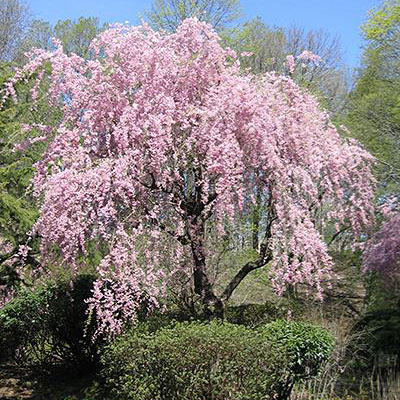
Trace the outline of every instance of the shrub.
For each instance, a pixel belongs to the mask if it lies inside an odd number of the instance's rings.
[[[95,327],[95,317],[88,320],[86,299],[90,297],[94,279],[92,275],[80,275],[72,281],[60,280],[35,289],[26,289],[20,292],[18,296],[3,307],[0,311],[0,331],[2,348],[7,350],[2,352],[4,356],[12,357],[27,362],[41,363],[62,362],[83,366],[96,363],[98,359],[98,346],[101,341],[93,342],[92,337]]]
[[[241,305],[228,307],[226,311],[226,320],[232,323],[248,326],[251,327],[255,327],[265,323],[276,319],[284,316],[284,311],[275,304],[271,302],[268,302],[264,304],[243,304]]]
[[[18,296],[4,306],[0,311],[0,356],[2,359],[9,358],[13,358],[17,360],[26,358],[28,350],[35,359],[41,358],[44,361],[45,355],[43,349],[46,345],[47,339],[47,332],[45,332],[46,322],[46,318],[44,305],[46,296],[44,290],[41,288],[35,291],[25,290]],[[44,356],[44,358],[39,357],[39,355]]]
[[[260,333],[271,346],[274,354],[278,355],[277,358],[282,360],[284,368],[280,368],[274,371],[273,382],[273,391],[280,394],[278,399],[284,399],[288,398],[295,383],[302,380],[310,378],[318,374],[320,368],[323,363],[328,360],[334,348],[334,340],[331,334],[321,327],[305,322],[277,320],[266,325],[260,329]]]
[[[293,333],[303,325],[290,329],[292,323],[287,323],[289,340],[285,342],[285,336],[280,336],[280,331],[270,324],[259,330],[252,330],[243,326],[214,321],[210,323],[200,322],[188,322],[178,323],[173,327],[163,328],[151,333],[145,325],[140,325],[118,338],[106,348],[102,358],[103,372],[107,384],[117,398],[135,400],[198,400],[202,399],[229,400],[246,400],[264,398],[286,399],[290,391],[281,383],[292,382],[310,376],[318,370],[317,363],[326,360],[332,347],[330,337],[317,327],[313,335],[311,325],[304,325],[303,331],[308,337],[304,340]],[[294,352],[299,351],[304,357],[303,365],[308,374],[302,373],[294,366]],[[324,339],[330,342],[325,347],[321,344]]]

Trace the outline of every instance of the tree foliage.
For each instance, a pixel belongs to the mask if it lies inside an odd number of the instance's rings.
[[[41,84],[37,84],[35,75],[15,85],[13,91],[13,99],[6,96],[8,84],[15,74],[15,70],[12,64],[2,63],[0,67],[0,91],[2,100],[0,108],[0,255],[0,299],[2,303],[19,283],[29,277],[31,272],[36,270],[38,266],[38,244],[36,239],[31,236],[32,227],[38,216],[38,211],[33,197],[31,180],[34,173],[34,165],[40,158],[46,146],[43,142],[43,135],[40,128],[54,124],[62,116],[59,107],[49,107],[47,100],[47,82],[43,75]],[[32,93],[35,93],[35,106],[32,102]],[[23,123],[29,123],[29,127]]]
[[[36,75],[15,85],[13,93],[14,100],[4,98],[7,83],[15,73],[12,63],[3,63],[0,68],[0,88],[2,101],[0,111],[0,235],[1,244],[0,251],[0,286],[2,294],[7,298],[13,287],[26,277],[25,269],[19,265],[22,259],[33,267],[38,265],[37,257],[32,255],[37,253],[37,240],[30,241],[30,234],[34,222],[38,215],[37,208],[32,197],[31,179],[33,175],[34,165],[39,159],[46,146],[43,142],[43,134],[41,130],[44,126],[51,126],[60,118],[61,112],[59,107],[48,104],[47,93],[48,82],[46,78],[46,68],[41,73],[41,84],[35,84]],[[85,58],[90,57],[89,44],[93,38],[102,28],[96,18],[81,18],[76,21],[59,21],[53,29],[49,23],[35,19],[20,39],[13,53],[14,61],[21,63],[26,61],[24,53],[34,48],[54,50],[55,44],[52,39],[57,38],[68,54],[75,53]],[[22,122],[30,124],[28,130]],[[32,104],[32,94],[36,102]],[[29,247],[25,246],[29,242]]]
[[[377,177],[382,215],[377,226],[377,232],[366,245],[363,259],[365,272],[373,273],[380,281],[384,281],[386,287],[385,291],[389,296],[388,287],[394,288],[398,282],[398,273],[400,258],[399,226],[398,203],[400,196],[400,65],[399,59],[400,29],[400,1],[385,1],[380,8],[371,13],[369,20],[362,26],[367,45],[364,51],[362,65],[358,72],[356,83],[349,99],[348,111],[345,121],[351,135],[360,140],[364,145],[377,159],[375,173]]]
[[[400,50],[398,39],[400,33],[399,29],[400,25],[400,0],[386,0],[380,8],[371,12],[370,17],[366,23],[362,27],[365,38],[369,41],[377,43],[380,46],[393,46]]]
[[[34,48],[38,48],[48,50],[54,50],[56,46],[52,39],[56,38],[61,44],[68,55],[74,53],[86,59],[90,58],[89,46],[94,37],[99,33],[106,28],[107,24],[100,25],[98,18],[90,17],[81,17],[76,20],[59,20],[53,27],[48,22],[41,20],[33,20],[20,43],[17,50],[16,56],[16,60],[20,62],[25,62],[24,53]]]
[[[14,269],[6,266],[18,252],[19,245],[24,244],[37,216],[37,212],[32,200],[26,192],[30,179],[33,175],[32,163],[39,158],[34,156],[34,151],[28,151],[22,156],[15,151],[15,146],[23,139],[19,122],[22,113],[26,112],[27,104],[17,105],[10,99],[1,105],[0,115],[0,235],[2,244],[0,254],[0,285],[12,284],[16,277]],[[8,64],[2,64],[0,75],[0,85],[4,94],[4,83],[11,78],[13,73]]]
[[[389,218],[383,225],[381,229],[374,236],[368,246],[364,254],[364,268],[365,272],[374,273],[378,274],[383,279],[386,284],[386,286],[397,289],[399,281],[400,275],[400,214],[396,213]]]
[[[398,46],[400,42],[400,21],[396,15],[398,8],[397,2],[385,2],[381,8],[374,13],[364,27],[365,36],[369,41],[363,56],[363,63],[358,75],[355,87],[351,94],[349,104],[349,110],[346,122],[353,136],[357,137],[366,147],[379,160],[377,172],[381,190],[381,194],[387,196],[399,194],[400,174],[400,66],[398,54]]]

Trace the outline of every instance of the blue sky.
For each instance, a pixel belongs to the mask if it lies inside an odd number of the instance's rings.
[[[340,36],[345,54],[345,62],[351,67],[355,67],[359,64],[362,44],[359,26],[365,21],[368,10],[379,5],[380,0],[258,0],[241,0],[244,19],[248,19],[259,16],[270,26],[289,26],[293,24],[311,29],[317,29],[322,28],[332,34]],[[132,24],[139,24],[140,15],[151,6],[152,0],[71,0],[67,1],[47,0],[27,0],[35,18],[40,18],[54,23],[61,19],[75,19],[81,16],[96,16],[103,22],[123,22],[127,20]]]

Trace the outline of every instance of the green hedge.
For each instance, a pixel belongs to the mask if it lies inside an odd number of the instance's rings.
[[[103,374],[107,384],[118,399],[145,400],[201,400],[208,399],[221,400],[287,399],[294,383],[317,373],[319,365],[328,358],[333,346],[332,337],[320,328],[307,324],[283,322],[279,321],[264,326],[258,330],[252,330],[243,326],[215,321],[210,323],[200,322],[190,322],[177,323],[174,327],[164,328],[152,333],[144,326],[139,326],[118,338],[106,348],[102,358]],[[302,355],[301,370],[298,366],[299,355]],[[300,332],[304,333],[306,337],[298,337]]]

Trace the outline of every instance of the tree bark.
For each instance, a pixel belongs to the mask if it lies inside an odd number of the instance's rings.
[[[194,270],[193,274],[194,284],[194,290],[196,294],[200,296],[201,301],[203,308],[203,312],[206,317],[210,318],[214,316],[221,318],[223,318],[224,312],[224,306],[222,300],[216,296],[206,273],[206,260],[204,252],[204,221],[197,221],[197,222],[190,232],[191,239],[190,241],[194,264]]]
[[[222,295],[222,300],[225,301],[229,300],[229,299],[236,288],[249,273],[266,265],[270,261],[272,260],[272,256],[273,255],[269,254],[265,257],[261,257],[257,259],[257,260],[253,262],[249,262],[244,265],[232,279],[226,287]]]

